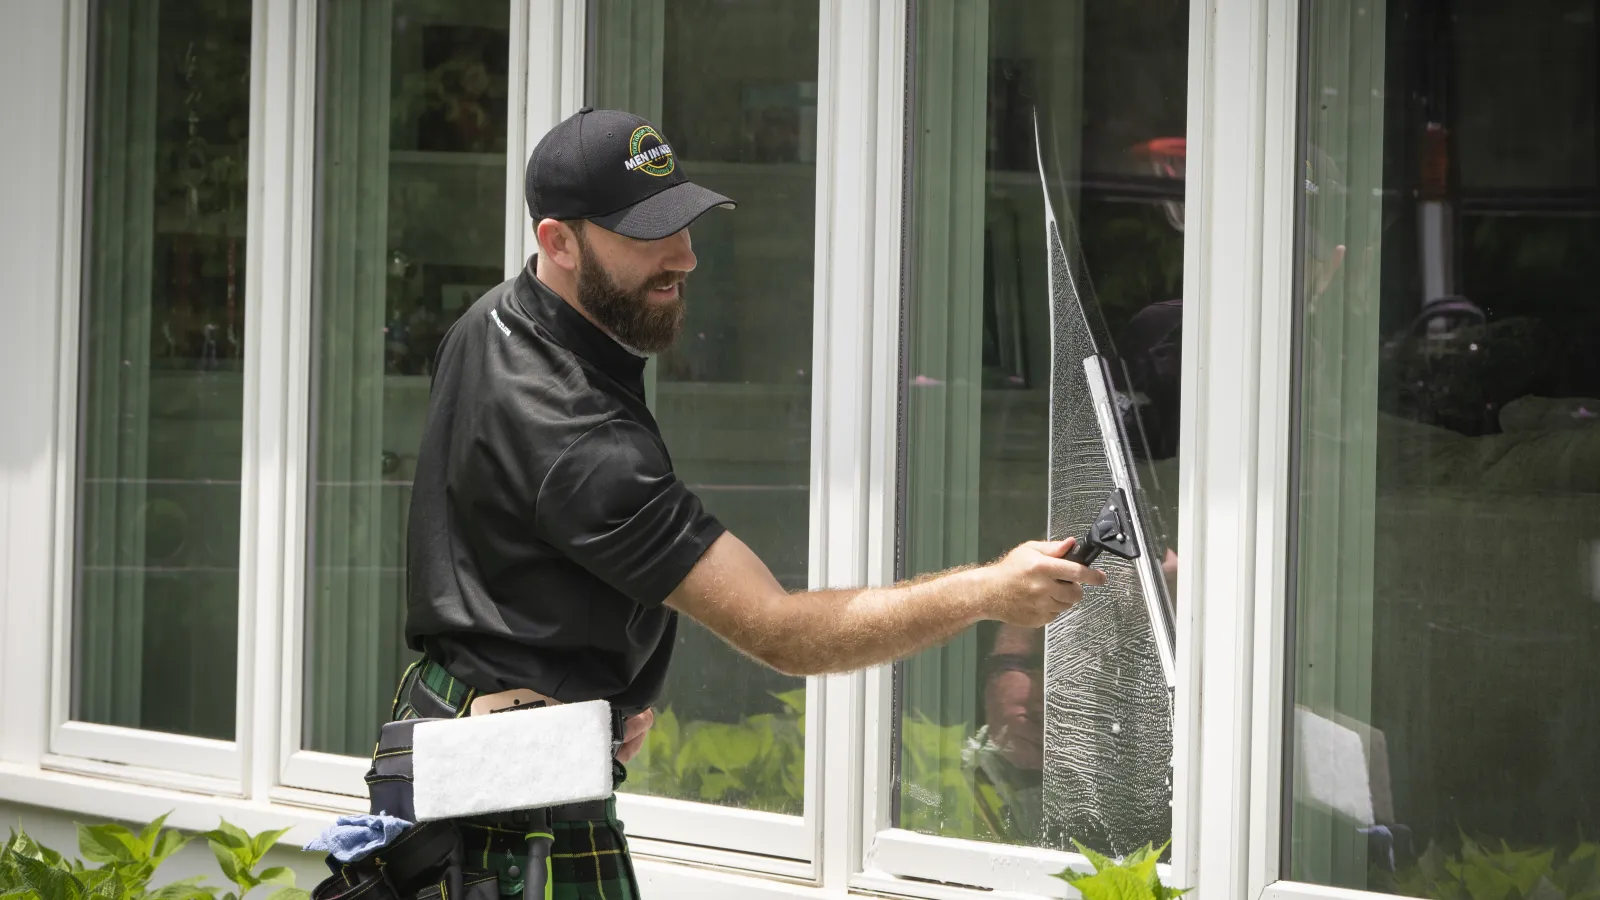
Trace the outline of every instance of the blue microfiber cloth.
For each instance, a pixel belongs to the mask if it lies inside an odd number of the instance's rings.
[[[331,826],[306,846],[304,850],[326,852],[341,863],[352,862],[373,851],[388,845],[414,824],[408,821],[381,813],[377,815],[362,814],[342,816]]]

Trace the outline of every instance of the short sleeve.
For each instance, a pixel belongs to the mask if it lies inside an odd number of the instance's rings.
[[[719,521],[705,511],[698,497],[676,478],[658,438],[640,423],[613,419],[591,429],[569,446],[548,472],[537,495],[534,513],[539,538],[642,606],[658,606],[677,587],[708,548],[725,530]]]

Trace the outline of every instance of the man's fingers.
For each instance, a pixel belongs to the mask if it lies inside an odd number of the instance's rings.
[[[1039,561],[1040,571],[1057,581],[1091,585],[1104,585],[1106,581],[1105,572],[1061,559],[1050,558]]]
[[[648,730],[653,726],[654,714],[652,709],[647,708],[640,713],[626,719],[624,725],[624,740],[617,753],[618,761],[626,763],[636,756],[643,746]]]
[[[624,733],[624,740],[625,744],[642,738],[653,724],[654,718],[653,710],[647,708],[642,712],[626,719]]]
[[[638,753],[642,748],[645,736],[642,732],[640,735],[630,740],[624,742],[619,749],[616,757],[618,761],[625,764],[631,761]]]
[[[1053,541],[1028,541],[1025,545],[1044,555],[1059,559],[1065,556],[1076,543],[1076,538],[1069,537],[1063,540]]]

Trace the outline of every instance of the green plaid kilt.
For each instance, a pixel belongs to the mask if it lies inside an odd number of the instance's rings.
[[[638,900],[640,894],[624,834],[623,823],[617,819],[615,796],[607,799],[605,819],[577,821],[552,821],[552,900]],[[459,821],[468,866],[497,873],[500,896],[521,898],[524,884],[522,874],[527,848],[526,831],[513,816],[482,816]],[[391,712],[392,720],[419,718],[409,699],[418,682],[458,716],[463,715],[476,693],[433,662],[425,659],[409,666],[399,685]],[[626,780],[626,768],[620,763],[614,763],[614,780],[619,785]]]

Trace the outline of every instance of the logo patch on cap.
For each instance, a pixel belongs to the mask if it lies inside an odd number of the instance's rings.
[[[675,158],[671,148],[649,124],[638,127],[633,133],[630,142],[630,157],[623,163],[628,171],[642,171],[652,176],[661,177],[671,174],[675,169]]]

